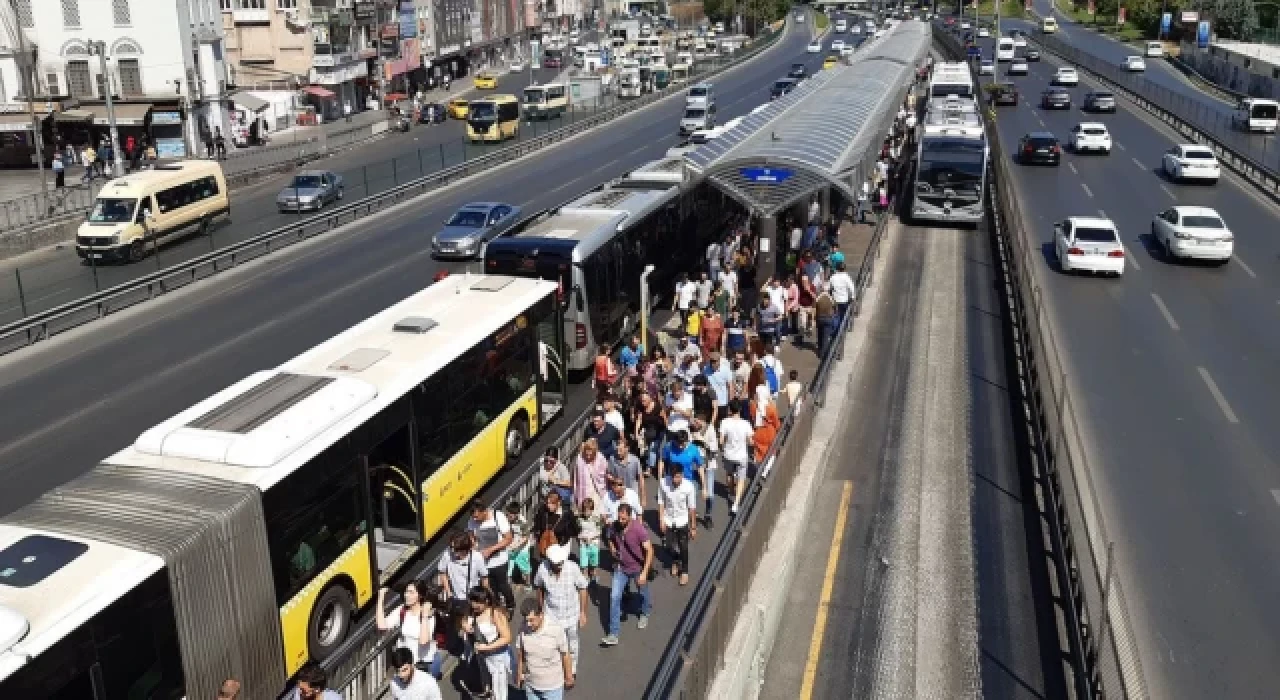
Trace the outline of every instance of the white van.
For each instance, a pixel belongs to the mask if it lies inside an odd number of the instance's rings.
[[[1012,61],[1015,55],[1015,40],[1011,37],[1002,37],[997,40],[996,57],[997,61],[1003,62]]]
[[[1051,17],[1046,17],[1042,19],[1041,28],[1042,33],[1047,34],[1052,34],[1057,32],[1058,28],[1058,24],[1055,18]]]
[[[848,29],[848,23],[846,19],[842,18],[836,20],[835,25],[835,33],[845,33]]]
[[[104,261],[135,262],[143,259],[162,241],[196,231],[204,235],[217,219],[230,220],[230,202],[222,167],[215,161],[191,160],[168,163],[111,180],[98,193],[94,206],[77,232],[76,242],[77,256],[87,261]]]
[[[1163,43],[1158,41],[1150,41],[1145,43],[1145,56],[1150,57],[1163,57],[1165,53]]]
[[[1271,133],[1276,133],[1278,124],[1278,112],[1280,112],[1280,103],[1271,99],[1250,97],[1241,100],[1233,112],[1232,122],[1235,127],[1248,132]]]

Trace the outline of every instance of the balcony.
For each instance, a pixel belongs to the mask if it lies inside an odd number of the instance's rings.
[[[233,20],[236,25],[258,25],[270,23],[270,10],[264,9],[240,9],[238,8],[233,10]]]

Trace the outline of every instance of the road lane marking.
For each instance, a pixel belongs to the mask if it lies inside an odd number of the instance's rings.
[[[1161,189],[1172,198],[1176,200],[1177,198],[1173,191],[1169,189],[1163,182],[1160,186]]]
[[[1086,183],[1081,183],[1081,186],[1084,190],[1087,195],[1091,198],[1094,196],[1091,190]]]
[[[1176,332],[1180,331],[1180,327],[1162,299],[1158,294],[1153,292],[1150,296],[1165,319],[1172,330]]]
[[[1078,175],[1078,171],[1076,167],[1073,163],[1069,162],[1068,165],[1069,168],[1073,173]]]
[[[1237,256],[1233,255],[1232,259],[1239,264],[1242,269],[1252,278],[1256,279],[1258,277],[1253,270],[1241,259]]]
[[[1144,163],[1135,157],[1131,159],[1134,164],[1140,169],[1146,170],[1147,169]]]
[[[1271,494],[1278,505],[1280,505],[1280,489],[1272,489]]]
[[[1123,151],[1127,150],[1125,146],[1121,143],[1116,142],[1118,143],[1113,144],[1119,148],[1119,149]]]
[[[830,606],[847,516],[853,492],[853,483],[845,480],[837,514],[819,601],[818,609],[798,700],[811,700]]]
[[[1235,424],[1239,422],[1236,415],[1220,390],[1208,372],[1204,367],[1197,367],[1197,370],[1220,409],[1229,422]]]
[[[1135,270],[1139,271],[1143,270],[1141,266],[1138,262],[1136,257],[1132,255],[1132,251],[1122,244],[1122,247],[1128,260],[1130,264],[1132,264]]]

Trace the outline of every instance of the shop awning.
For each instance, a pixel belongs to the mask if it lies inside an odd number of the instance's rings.
[[[391,103],[407,100],[408,96],[403,93],[392,93],[385,96],[385,101]]]
[[[29,113],[7,113],[5,114],[0,114],[0,132],[28,131],[32,130],[32,121]],[[37,113],[37,119],[44,119],[47,115]]]
[[[323,87],[313,85],[303,88],[303,92],[322,99],[332,99],[336,96],[333,92]]]
[[[251,94],[242,92],[234,94],[230,97],[233,103],[255,113],[259,113],[269,107],[270,103]]]
[[[55,122],[86,122],[91,121],[94,117],[94,112],[87,109],[70,109],[55,114]]]
[[[135,104],[130,103],[126,104],[114,104],[113,109],[116,122],[118,126],[142,126],[153,105],[149,103],[143,103]],[[95,109],[93,121],[97,125],[109,125],[108,113],[105,106]]]

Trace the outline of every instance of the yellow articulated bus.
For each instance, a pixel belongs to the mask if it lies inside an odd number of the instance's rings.
[[[417,556],[565,404],[565,355],[562,313],[555,282],[512,277],[458,275],[436,283],[277,368],[252,375],[143,433],[134,443],[80,477],[0,520],[0,699],[213,698],[224,678],[239,678],[246,698],[272,698],[305,662],[329,658],[348,635],[354,617]]]
[[[467,119],[467,137],[472,142],[499,142],[518,136],[520,121],[520,101],[513,95],[496,95],[471,102]]]

